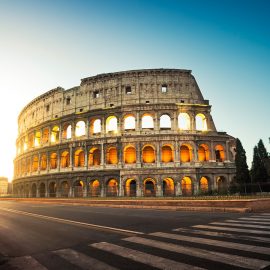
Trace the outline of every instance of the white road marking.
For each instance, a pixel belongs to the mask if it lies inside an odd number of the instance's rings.
[[[270,225],[270,222],[266,222],[254,221],[249,221],[248,220],[248,224],[252,224],[265,225]],[[225,220],[225,222],[238,223],[242,223],[246,221],[241,220]],[[246,225],[247,223],[247,222],[245,223]]]
[[[239,220],[252,221],[259,221],[263,222],[261,221],[268,222],[270,221],[270,220],[266,219],[268,220],[264,219],[258,218],[251,218],[241,217],[243,218],[238,218]]]
[[[179,245],[148,239],[140,237],[130,237],[122,240],[130,242],[144,245],[170,251],[188,255],[205,259],[213,261],[245,268],[248,269],[255,269],[253,270],[261,269],[269,265],[270,265],[270,261],[259,260],[257,259],[244,257],[236,255],[228,254],[195,248],[187,247]]]
[[[227,226],[240,227],[252,228],[259,229],[266,229],[270,230],[270,226],[266,226],[253,224],[248,224],[244,223],[240,224],[225,222],[212,222],[208,224]]]
[[[117,270],[118,268],[113,267],[105,263],[94,258],[88,256],[84,254],[71,249],[64,249],[60,250],[57,250],[52,252],[63,258],[69,262],[83,269],[88,270],[92,269],[95,270]]]
[[[188,270],[192,269],[196,270],[203,269],[205,268],[202,268],[178,262],[153,255],[149,254],[139,251],[109,243],[105,242],[101,242],[99,243],[91,244],[92,247],[112,253],[132,260],[138,262],[155,267],[159,269],[170,270],[174,269],[177,270],[177,269],[182,270]]]
[[[19,257],[11,259],[7,262],[7,265],[10,266],[15,269],[20,270],[34,270],[32,269],[39,270],[47,270],[47,268],[40,264],[37,260],[30,256],[22,256],[24,257]]]
[[[266,221],[270,221],[270,217],[266,216],[261,216],[255,215],[253,216],[249,216],[252,218],[259,218]]]

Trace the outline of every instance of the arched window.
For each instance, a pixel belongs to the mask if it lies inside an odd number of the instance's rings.
[[[60,189],[60,193],[61,197],[68,197],[69,193],[70,187],[67,181],[65,181],[61,183]]]
[[[225,154],[224,149],[222,145],[216,145],[215,149],[216,161],[219,162],[223,162],[225,159]]]
[[[171,119],[169,115],[164,114],[164,116],[163,114],[160,118],[160,128],[163,129],[171,129]]]
[[[118,162],[117,150],[116,147],[110,147],[107,152],[107,163],[110,164],[117,164]]]
[[[90,180],[89,187],[89,195],[93,197],[101,196],[100,195],[101,191],[101,187],[99,186],[101,186],[99,180],[92,180],[91,182]]]
[[[62,135],[63,139],[71,139],[72,135],[72,129],[71,124],[65,124],[63,128],[63,133]]]
[[[58,143],[59,141],[59,128],[58,126],[54,126],[51,132],[51,143]]]
[[[117,180],[113,179],[111,179],[107,182],[106,191],[106,195],[109,196],[117,196],[118,194],[118,184]]]
[[[76,181],[75,181],[73,185],[74,193],[74,197],[83,197],[83,193],[84,183],[83,181],[78,180]]]
[[[101,121],[100,119],[96,119],[94,120],[93,121],[91,126],[92,132],[94,134],[102,133],[101,132]]]
[[[226,179],[224,178],[226,177],[220,176],[218,177],[217,178],[217,185],[218,193],[222,194],[226,194],[228,190],[227,183]]]
[[[47,168],[47,157],[44,153],[41,157],[41,170],[46,170]]]
[[[65,168],[69,167],[70,163],[70,155],[68,151],[64,151],[61,155],[61,168]]]
[[[83,121],[78,121],[76,124],[75,132],[75,136],[78,137],[84,136],[85,134],[85,122]]]
[[[127,179],[125,183],[125,196],[134,197],[136,196],[136,181],[133,179]]]
[[[129,115],[125,117],[124,120],[124,129],[127,130],[135,130],[135,117],[133,115]]]
[[[31,133],[28,138],[28,147],[30,148],[34,147],[34,135],[35,134]]]
[[[181,181],[182,194],[186,196],[188,196],[192,195],[193,191],[192,182],[190,178],[191,177],[184,177]]]
[[[100,151],[98,148],[91,148],[89,152],[89,162],[88,160],[89,166],[95,166],[100,165],[101,156]]]
[[[198,148],[198,159],[200,162],[209,161],[209,149],[207,145],[205,144],[201,144]]]
[[[151,178],[148,178],[144,180],[144,196],[156,196],[156,185],[155,180]]]
[[[38,162],[39,164],[38,156],[34,156],[32,162],[32,171],[35,172],[38,170]]]
[[[50,169],[56,169],[57,167],[57,153],[52,153],[50,156]]]
[[[83,150],[80,149],[75,152],[74,166],[77,167],[83,167],[85,164],[85,155]]]
[[[154,124],[153,117],[151,115],[147,114],[146,114],[142,116],[142,129],[152,129],[154,128]]]
[[[163,196],[173,196],[174,194],[174,182],[172,178],[165,178],[163,181]]]
[[[107,118],[106,121],[106,130],[107,134],[109,132],[116,133],[117,131],[117,118],[115,116],[111,116]]]
[[[148,145],[149,146],[146,146],[144,147],[142,152],[143,160],[144,163],[154,163],[155,161],[155,151],[153,147]]]
[[[164,145],[163,147],[162,145],[162,154],[161,156],[162,162],[166,163],[169,162],[173,162],[173,154],[172,147],[168,145]]]
[[[180,156],[181,162],[190,162],[192,159],[192,149],[190,145],[186,144],[182,145],[181,144],[180,151]]]
[[[124,153],[124,162],[127,164],[131,164],[136,162],[136,150],[133,146],[129,146],[125,148]]]
[[[26,135],[24,138],[23,147],[23,151],[26,151],[28,148],[28,139]]]
[[[200,190],[205,193],[206,192],[208,192],[208,179],[205,177],[201,177],[200,182]]]
[[[202,131],[206,131],[207,129],[207,123],[205,115],[200,113],[201,114],[197,114],[196,117],[195,122],[196,120],[196,130]]]
[[[178,117],[178,126],[180,130],[190,130],[190,116],[186,113],[180,113]]]
[[[44,144],[48,143],[49,139],[49,128],[44,128],[42,134],[42,143]]]
[[[40,131],[36,131],[35,134],[34,146],[37,147],[41,146],[40,145],[41,136],[41,132]]]

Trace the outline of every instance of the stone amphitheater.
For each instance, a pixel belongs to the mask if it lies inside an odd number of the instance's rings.
[[[14,166],[13,190],[15,195],[23,197],[63,197],[160,196],[187,196],[215,192],[225,193],[235,174],[235,139],[225,132],[218,132],[211,116],[211,107],[208,100],[204,99],[196,81],[190,70],[174,69],[144,69],[102,74],[82,79],[80,86],[65,90],[59,87],[49,91],[36,98],[23,108],[18,118],[18,137],[16,142],[17,150]]]

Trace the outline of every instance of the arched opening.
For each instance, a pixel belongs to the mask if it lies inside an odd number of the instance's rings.
[[[101,155],[100,150],[97,148],[91,148],[89,152],[89,162],[88,160],[89,166],[96,166],[100,165]]]
[[[70,186],[69,185],[67,181],[63,181],[61,184],[60,189],[60,193],[61,197],[68,197],[69,195]]]
[[[165,178],[163,181],[163,196],[174,196],[175,194],[174,182],[172,178]]]
[[[206,118],[204,114],[198,113],[200,114],[197,114],[195,118],[196,126],[196,130],[201,131],[206,131],[207,129],[207,122]]]
[[[61,158],[61,168],[68,168],[70,165],[70,155],[68,151],[64,151],[63,153],[62,151]]]
[[[160,120],[160,129],[171,129],[171,119],[169,115],[165,114],[163,115],[161,115]]]
[[[101,120],[99,119],[93,119],[92,121],[91,119],[90,126],[90,133],[93,134],[97,134],[101,133]]]
[[[218,177],[217,178],[217,189],[219,194],[227,194],[228,189],[227,184],[227,182],[225,178],[226,177],[220,176]]]
[[[74,193],[74,197],[83,197],[83,193],[84,183],[83,181],[78,180],[76,181],[75,181],[73,185]]]
[[[206,177],[201,177],[200,182],[200,191],[203,193],[207,193],[209,189],[208,180]]]
[[[44,153],[41,157],[41,170],[46,170],[47,168],[47,157]]]
[[[52,153],[50,156],[50,169],[56,169],[57,167],[57,153]]]
[[[225,159],[225,154],[224,149],[222,145],[216,145],[215,149],[216,161],[219,162],[223,162]]]
[[[136,197],[136,181],[133,179],[127,179],[125,183],[125,196],[132,197]]]
[[[135,130],[136,125],[135,122],[135,117],[132,115],[127,115],[129,116],[125,116],[124,121],[124,129],[127,130]]]
[[[76,124],[75,131],[75,136],[78,137],[84,136],[86,132],[85,127],[85,122],[81,120],[82,121],[78,121]]]
[[[46,188],[44,183],[41,183],[39,187],[39,196],[41,197],[45,197],[46,192]]]
[[[38,156],[34,156],[32,162],[32,171],[34,172],[38,171],[38,167],[39,163]]]
[[[51,132],[51,143],[58,143],[59,141],[59,128],[58,126],[54,126]]]
[[[118,184],[117,180],[113,179],[110,179],[107,183],[106,192],[106,196],[111,197],[117,196],[118,194]]]
[[[156,195],[156,186],[155,182],[152,178],[148,178],[144,180],[144,196],[149,197],[157,196]]]
[[[24,138],[23,149],[23,151],[26,151],[28,147],[28,139],[26,135]]]
[[[74,162],[74,166],[77,167],[81,167],[85,166],[85,155],[83,150],[79,149],[76,152],[75,150]]]
[[[175,161],[174,160],[173,156],[173,152],[172,147],[168,145],[164,145],[163,147],[162,145],[162,151],[161,156],[162,162],[166,163],[171,162]]]
[[[57,187],[55,182],[51,182],[49,185],[49,197],[56,197],[56,187]]]
[[[185,196],[190,196],[194,193],[193,192],[192,182],[190,177],[184,177],[181,181],[182,195]]]
[[[31,133],[28,138],[28,147],[29,149],[34,147],[34,135],[35,134]]]
[[[201,144],[198,148],[198,160],[201,162],[209,161],[209,149],[207,145],[205,144]]]
[[[72,128],[71,124],[65,124],[63,128],[63,133],[62,135],[63,139],[71,139],[72,135]]]
[[[115,147],[110,147],[107,152],[107,164],[116,164],[118,163],[117,148]]]
[[[34,146],[37,147],[41,146],[40,145],[41,137],[41,132],[40,131],[36,131],[35,134]]]
[[[96,197],[100,196],[101,192],[101,188],[99,180],[92,180],[91,182],[90,180],[89,187],[89,195],[92,197]]]
[[[154,123],[152,115],[148,114],[144,114],[142,117],[142,129],[153,129],[154,127]]]
[[[128,164],[136,163],[136,150],[133,146],[129,146],[125,148],[124,151],[124,161],[127,165]]]
[[[36,184],[32,184],[31,193],[31,197],[36,197],[37,195],[37,188]]]
[[[44,128],[42,134],[42,143],[44,144],[48,143],[49,139],[49,128]]]
[[[180,151],[180,158],[181,162],[188,162],[192,161],[192,147],[188,144],[183,144],[182,146],[181,144]]]
[[[190,116],[186,113],[180,113],[178,117],[178,126],[180,130],[190,130]]]
[[[144,147],[142,152],[143,162],[146,163],[154,163],[155,161],[155,152],[154,147],[153,147],[149,145],[148,145]]]
[[[109,116],[106,120],[106,133],[117,133],[117,128],[118,130],[117,125],[118,125],[117,122],[117,118],[114,116]]]

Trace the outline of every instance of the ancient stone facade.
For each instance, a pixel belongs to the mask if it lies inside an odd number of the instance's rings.
[[[0,196],[4,196],[7,195],[9,190],[8,189],[9,184],[8,182],[8,178],[4,177],[0,177]]]
[[[81,80],[81,85],[68,90],[58,87],[36,98],[23,109],[18,118],[17,156],[14,161],[14,169],[13,192],[19,196],[43,197],[104,196],[182,196],[212,191],[225,192],[235,173],[234,155],[235,139],[224,132],[217,131],[210,113],[211,107],[208,100],[204,99],[194,77],[189,70],[171,69],[148,69],[102,74]]]

